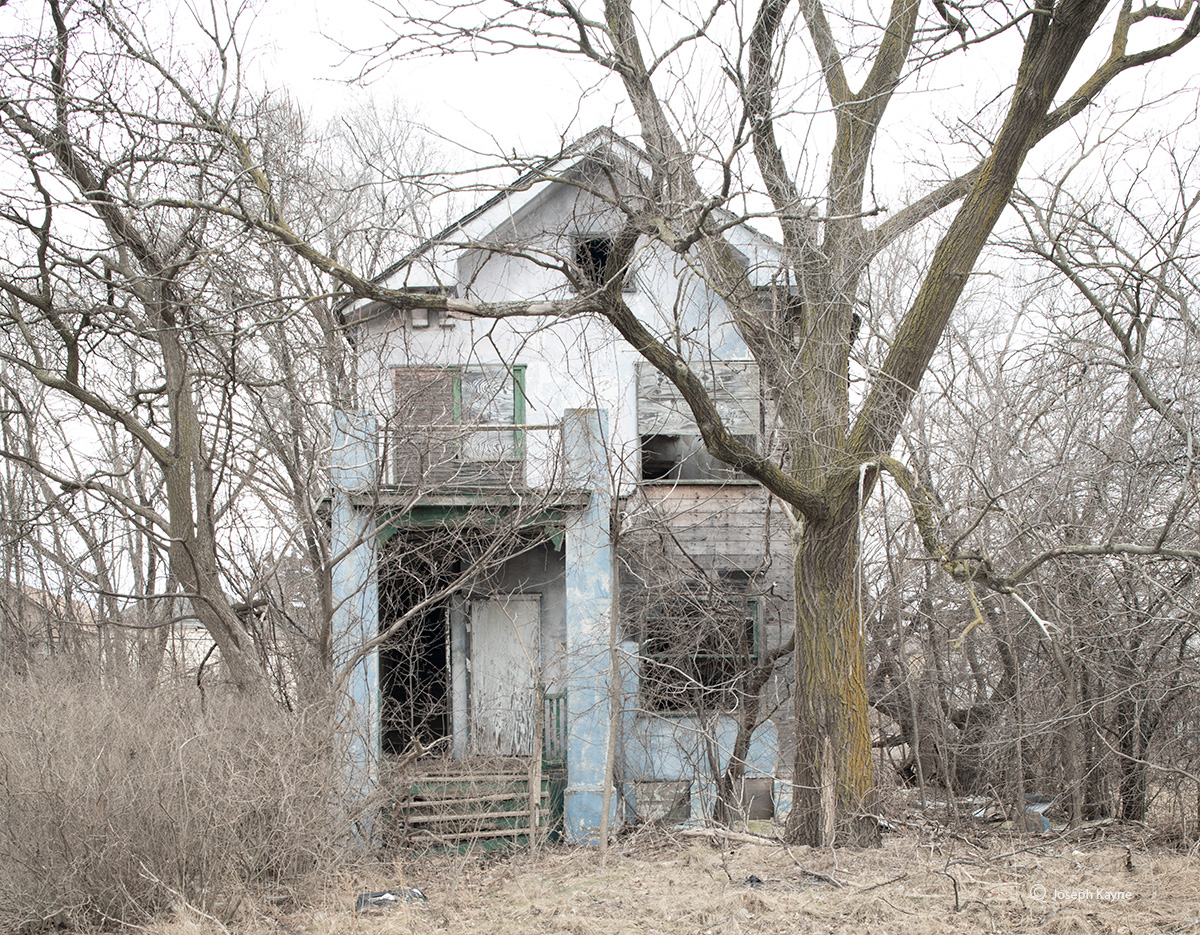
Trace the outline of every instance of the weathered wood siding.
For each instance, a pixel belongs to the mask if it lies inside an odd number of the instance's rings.
[[[719,413],[733,435],[759,436],[762,419],[761,391],[757,364],[746,361],[708,361],[693,364],[693,368],[712,395]],[[698,431],[689,409],[676,388],[663,374],[648,362],[641,361],[637,363],[638,427],[639,435],[695,435]]]
[[[639,544],[649,536],[660,540],[664,547],[684,553],[707,570],[733,569],[765,575],[776,587],[791,590],[790,542],[784,514],[756,484],[646,484],[625,501],[623,514],[627,521],[624,535]]]
[[[711,580],[734,591],[743,590],[759,604],[760,652],[784,642],[792,631],[792,586],[790,540],[785,517],[760,487],[753,485],[645,485],[623,503],[620,557],[623,618],[632,622],[647,601],[688,579],[696,579],[702,570]],[[625,638],[635,639],[637,635],[631,632]]]

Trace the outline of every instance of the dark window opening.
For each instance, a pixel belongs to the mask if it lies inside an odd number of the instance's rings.
[[[713,456],[707,451],[698,435],[651,434],[641,436],[641,478],[646,481],[690,481],[744,479],[744,475],[731,466]],[[755,440],[753,436],[741,435],[735,437],[752,448]]]
[[[658,602],[650,608],[643,622],[641,637],[641,692],[646,709],[656,712],[690,714],[737,708],[740,688],[745,674],[757,661],[757,607],[754,601],[738,597],[685,593]]]
[[[579,237],[575,242],[574,261],[586,281],[595,287],[602,287],[607,280],[607,267],[613,247],[613,239],[606,235]]]
[[[576,236],[573,240],[573,261],[587,286],[594,288],[602,288],[617,271],[609,268],[614,244],[613,238],[606,234]],[[627,270],[622,283],[622,292],[634,292],[634,278]]]

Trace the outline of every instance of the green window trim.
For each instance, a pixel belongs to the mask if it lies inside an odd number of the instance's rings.
[[[526,398],[525,387],[527,364],[480,363],[474,364],[449,365],[445,369],[454,373],[453,388],[453,420],[455,426],[464,428],[473,425],[484,427],[503,423],[464,423],[463,394],[463,379],[464,375],[502,369],[511,375],[513,404],[510,424],[516,426],[524,425],[526,421]],[[526,432],[521,429],[513,429],[513,461],[524,461],[526,452]],[[461,460],[470,460],[463,456]]]
[[[512,365],[514,401],[513,423],[517,425],[526,425],[526,373],[527,365],[521,364]],[[514,446],[517,459],[521,461],[525,461],[526,451],[526,431],[519,429],[514,431]]]

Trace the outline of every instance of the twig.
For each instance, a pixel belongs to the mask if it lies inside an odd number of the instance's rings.
[[[864,893],[885,887],[905,879],[910,875],[906,872],[887,880],[856,889],[855,893]]]
[[[744,843],[760,844],[769,843],[777,844],[782,842],[777,835],[766,835],[728,830],[720,830],[704,828],[690,828],[680,831],[681,835],[687,837],[702,837],[717,840],[723,840]]]
[[[937,872],[948,877],[952,882],[954,890],[955,908],[956,913],[961,911],[961,908],[959,896],[959,885],[956,878],[946,870],[937,871]]]
[[[804,875],[842,889],[846,884],[829,875],[806,868],[799,861],[788,845],[775,835],[760,835],[752,833],[710,829],[685,829],[679,833],[687,837],[701,837],[717,840],[725,840],[740,843],[762,844],[767,843],[782,845],[795,864]]]
[[[916,913],[902,908],[896,905],[881,897],[880,900],[893,909],[904,914],[912,916],[917,914]]]
[[[829,875],[804,867],[798,860],[789,846],[785,842],[784,848],[793,861],[805,876],[811,877],[817,880],[834,886],[838,888],[844,888],[846,884]]]
[[[227,926],[216,917],[204,911],[190,902],[183,893],[163,881],[146,867],[145,863],[139,860],[139,865],[145,878],[162,887],[180,900],[181,904],[186,908],[217,925],[224,935],[231,935]]]

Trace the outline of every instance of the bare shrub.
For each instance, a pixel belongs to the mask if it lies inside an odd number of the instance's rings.
[[[335,767],[326,719],[286,712],[268,702],[235,697],[210,698],[206,706],[184,688],[106,687],[53,666],[0,679],[0,868],[0,928],[32,929],[52,924],[74,926],[143,920],[184,901],[218,918],[230,918],[245,895],[293,883],[336,860],[339,836]]]

